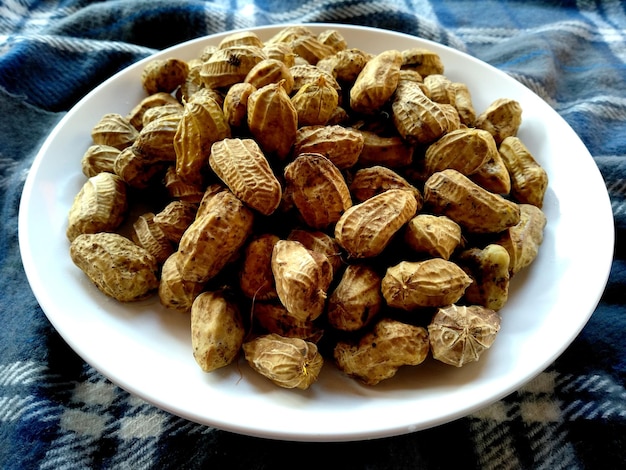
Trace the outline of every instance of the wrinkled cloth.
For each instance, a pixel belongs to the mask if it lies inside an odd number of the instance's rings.
[[[622,467],[626,459],[626,295],[625,233],[626,213],[626,3],[617,1],[427,1],[267,0],[167,1],[8,0],[0,4],[0,235],[0,467],[5,469],[124,468],[322,468],[327,465],[350,469],[468,468],[485,469],[573,469]],[[590,151],[605,180],[615,219],[615,255],[606,290],[589,322],[567,350],[543,372],[519,390],[485,408],[453,422],[406,435],[361,442],[329,443],[284,442],[240,435],[190,422],[165,412],[120,389],[74,353],[54,329],[39,306],[26,279],[19,252],[17,222],[21,191],[29,168],[41,144],[65,113],[86,93],[119,70],[163,48],[197,37],[237,28],[300,22],[332,22],[380,27],[434,40],[474,56],[504,71],[538,94],[570,124]]]

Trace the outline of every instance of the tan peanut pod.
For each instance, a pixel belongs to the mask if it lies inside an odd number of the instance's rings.
[[[132,146],[135,153],[138,154],[151,161],[155,161],[176,162],[176,152],[174,143],[175,137],[182,115],[176,115],[174,114],[161,117],[144,126],[137,136]]]
[[[363,137],[363,148],[358,160],[359,164],[363,166],[369,166],[378,165],[393,168],[400,168],[410,165],[413,161],[414,147],[406,142],[399,136],[395,135],[391,136],[381,136],[372,131],[360,130]]]
[[[296,39],[300,37],[315,37],[314,33],[307,27],[303,25],[291,25],[283,28],[274,35],[265,41],[265,45],[269,45],[279,43],[289,43]]]
[[[322,155],[313,153],[307,153],[300,155],[285,167],[284,173],[287,189],[295,206],[306,224],[315,229],[324,229],[337,222],[342,215],[352,206],[352,202],[349,190],[342,173],[332,162]]]
[[[293,88],[294,80],[289,69],[285,63],[277,59],[268,59],[263,60],[254,66],[245,77],[244,82],[252,85],[257,89],[272,83],[277,83],[284,79],[283,86],[286,92],[290,94]]]
[[[511,178],[511,195],[518,203],[531,204],[541,208],[548,185],[548,176],[545,170],[535,159],[528,149],[518,137],[511,136],[504,139],[500,145],[499,151]]]
[[[223,191],[229,191],[227,187],[220,183],[215,183],[209,185],[205,188],[197,209],[195,218],[197,219],[201,217],[212,210],[213,200],[216,195]]]
[[[222,191],[214,196],[202,216],[198,217],[189,227],[182,236],[178,250],[181,254],[177,258],[177,263],[183,279],[195,282],[205,282],[217,275],[228,262],[233,254],[241,248],[252,231],[253,213],[238,199],[229,191]]]
[[[465,175],[470,175],[478,170],[490,157],[497,149],[494,139],[487,131],[471,128],[462,128],[447,133],[427,148],[425,155],[425,172],[430,175],[448,168],[456,170]]]
[[[496,194],[492,193],[477,185],[466,176],[455,170],[447,169],[434,174],[426,181],[424,189],[424,202],[437,214],[447,216],[470,232],[477,233],[498,233],[518,223],[520,219],[520,210],[519,205]]]
[[[240,128],[247,125],[247,105],[249,96],[257,89],[249,83],[242,83],[233,84],[229,89],[224,99],[223,108],[223,112],[227,122],[232,128]]]
[[[274,279],[271,266],[272,253],[275,245],[279,240],[278,236],[266,233],[257,236],[250,240],[245,247],[242,266],[239,277],[239,286],[243,294],[247,297],[252,299],[261,301],[275,299],[277,296]]]
[[[335,238],[339,244],[348,254],[352,258],[368,258],[376,256],[383,251],[397,231],[414,216],[417,210],[417,203],[413,192],[402,189],[390,189],[361,203],[354,205],[344,213],[336,224],[334,232]]]
[[[318,34],[317,38],[319,42],[331,48],[335,52],[341,51],[346,49],[348,45],[345,38],[338,30],[334,29],[328,29]]]
[[[492,134],[498,146],[507,137],[512,136],[516,136],[522,121],[522,109],[520,103],[515,100],[507,98],[499,98],[494,101],[481,113],[477,116],[474,125],[478,128],[483,129]]]
[[[473,103],[472,96],[467,84],[460,82],[454,82],[450,85],[454,95],[454,105],[457,110],[461,123],[469,127],[473,127],[476,117],[476,112]]]
[[[362,264],[348,265],[337,286],[328,298],[327,315],[329,324],[337,329],[345,331],[356,331],[370,323],[380,311],[384,302],[381,292],[381,276],[370,266]]]
[[[455,92],[452,87],[452,81],[444,75],[440,74],[431,74],[423,78],[423,82],[428,90],[428,93],[426,93],[431,100],[437,103],[455,105]]]
[[[419,308],[428,307],[439,307],[455,303],[462,297],[466,289],[472,282],[471,278],[455,263],[441,258],[431,258],[423,261],[404,261],[388,268],[381,282],[381,288],[382,294],[387,303],[391,307],[409,311]]]
[[[191,96],[189,98],[186,102],[195,102],[204,103],[208,100],[211,99],[218,103],[218,105],[222,108],[225,96],[223,91],[211,88],[207,88],[203,86],[203,87],[198,90]]]
[[[115,233],[104,232],[89,234],[82,234],[73,239],[70,245],[70,255],[74,264],[83,271],[101,292],[121,302],[130,302],[144,299],[152,294],[158,287],[159,282],[157,278],[159,267],[153,256],[127,238]]]
[[[177,173],[175,163],[167,168],[164,178],[164,184],[168,193],[172,198],[186,202],[193,203],[199,203],[204,195],[204,188],[199,185],[193,184],[183,181]]]
[[[434,74],[444,74],[444,65],[439,55],[433,51],[423,48],[417,47],[408,49],[402,51],[402,69],[414,70],[424,77]]]
[[[283,337],[294,338],[299,338],[309,342],[316,343],[323,337],[324,330],[317,326],[315,322],[309,321],[301,321],[292,316],[282,304],[271,302],[254,302],[252,307],[253,317],[265,332],[277,334]]]
[[[167,104],[160,106],[156,106],[146,110],[143,115],[143,119],[142,124],[140,127],[141,129],[159,118],[172,116],[178,119],[182,117],[184,107],[179,103],[175,104]]]
[[[210,59],[211,56],[218,50],[218,46],[214,44],[209,44],[204,47],[201,51],[198,58],[201,62],[205,62]]]
[[[211,97],[201,102],[193,101],[186,103],[184,112],[179,124],[173,140],[176,157],[176,170],[181,179],[195,185],[203,186],[206,177],[207,162],[211,153],[212,145],[217,142],[231,137],[231,130],[220,105]]]
[[[263,42],[255,32],[248,30],[240,31],[229,34],[221,40],[217,47],[219,49],[223,49],[235,46],[252,46],[260,48],[264,47],[263,46]]]
[[[447,133],[462,128],[461,122],[460,117],[457,110],[453,105],[449,104],[439,104],[439,107],[445,116],[447,121]]]
[[[339,51],[332,55],[318,61],[317,67],[332,74],[339,82],[348,83],[353,83],[361,72],[366,64],[374,56],[359,49],[352,48]]]
[[[436,140],[448,131],[448,118],[439,104],[435,103],[426,96],[417,82],[403,80],[398,83],[391,105],[393,122],[400,135],[411,144],[429,144]]]
[[[470,179],[485,189],[496,194],[506,195],[510,193],[511,189],[511,178],[504,162],[499,152],[490,152],[490,155],[483,165],[476,170],[473,174],[469,175]]]
[[[251,69],[258,63],[267,58],[265,54],[260,47],[243,45],[228,47],[216,50],[204,63],[200,71],[200,77],[206,88],[220,89],[226,88],[236,83],[242,82]]]
[[[220,140],[213,145],[209,158],[209,164],[215,173],[233,193],[247,205],[265,215],[269,215],[277,209],[281,201],[282,195],[282,186],[274,174],[266,158],[258,144],[253,139],[243,139],[235,138]]]
[[[200,74],[201,69],[204,61],[200,57],[188,60],[188,73],[185,82],[181,84],[175,93],[176,100],[182,103],[189,101],[193,95],[200,91],[205,89]]]
[[[429,350],[429,343],[427,331],[424,327],[412,325],[388,318],[383,318],[375,326],[373,330],[363,335],[358,342],[339,341],[332,352],[338,368],[347,375],[354,378],[367,385],[375,385],[394,376],[401,367],[419,365],[427,358]]]
[[[321,253],[327,257],[333,268],[333,272],[337,273],[343,264],[341,257],[341,248],[333,237],[321,231],[315,231],[300,229],[292,229],[287,238],[288,240],[297,241],[301,243],[307,249]]]
[[[290,314],[301,321],[312,321],[319,317],[324,311],[327,295],[327,291],[333,277],[333,269],[327,257],[319,252],[309,250],[297,241],[281,240],[275,244],[272,256],[271,265],[275,280],[278,297]]]
[[[248,98],[247,115],[247,124],[252,135],[264,152],[270,155],[275,155],[280,159],[285,159],[289,154],[295,138],[298,126],[298,114],[283,86],[283,81],[273,84],[269,84],[253,92]]]
[[[137,129],[124,117],[116,113],[106,113],[91,130],[91,136],[94,144],[106,145],[114,147],[121,150],[132,145],[138,135]]]
[[[452,253],[462,244],[462,232],[461,228],[457,223],[445,216],[439,216],[428,214],[418,214],[408,222],[404,235],[404,241],[411,249],[418,253],[423,253],[446,260],[450,259]]]
[[[243,344],[244,338],[246,333],[238,306],[232,301],[228,299],[222,291],[208,292],[202,293],[195,298],[191,308],[191,337],[193,356],[195,360],[204,372],[210,372],[226,366],[235,361]]]
[[[510,262],[509,271],[512,276],[532,264],[538,253],[539,247],[543,241],[543,233],[547,220],[545,215],[541,209],[531,204],[520,204],[521,215],[519,223],[507,229],[495,242],[503,246],[508,251],[510,258]]]
[[[291,73],[291,74],[294,79],[294,85],[292,91],[292,95],[296,93],[304,86],[308,84],[314,84],[318,82],[320,76],[323,76],[327,84],[331,85],[337,92],[339,97],[342,97],[341,87],[334,77],[332,73],[326,71],[316,66],[309,64],[297,64],[289,68]]]
[[[126,148],[119,153],[113,164],[113,170],[128,186],[139,189],[146,189],[164,172],[168,165],[168,162],[153,161],[147,156],[139,155],[133,146]]]
[[[362,134],[357,130],[338,125],[316,125],[300,127],[297,132],[293,148],[293,154],[298,155],[304,153],[315,153],[323,155],[327,158],[339,169],[346,169],[355,165],[358,160],[364,145],[364,139]]]
[[[102,172],[114,173],[113,165],[116,158],[119,154],[120,150],[114,147],[107,145],[91,145],[82,156],[81,164],[82,173],[88,178]]]
[[[288,338],[275,334],[268,334],[256,338],[243,344],[243,349],[246,360],[253,370],[267,378],[276,385],[289,389],[295,388],[306,390],[316,381],[323,366],[324,360],[317,347],[314,343],[298,338]]]
[[[182,106],[170,93],[164,92],[157,92],[144,98],[132,109],[126,117],[129,123],[139,131],[143,126],[144,113],[149,109],[166,105],[175,105]]]
[[[131,232],[131,238],[137,245],[142,247],[155,257],[158,263],[161,264],[175,251],[173,245],[160,228],[154,221],[154,213],[148,212],[139,216],[133,224]]]
[[[317,82],[304,85],[296,93],[291,99],[297,113],[299,126],[324,125],[330,120],[339,103],[339,97],[337,91],[330,85],[326,81],[324,77],[320,75]]]
[[[179,200],[175,200],[168,203],[162,210],[155,214],[153,221],[157,224],[168,240],[178,245],[184,232],[195,219],[197,208],[196,204]]]
[[[178,268],[176,258],[180,255],[179,252],[174,252],[165,261],[162,266],[161,271],[158,290],[158,295],[160,302],[164,307],[184,313],[190,313],[194,299],[204,290],[205,284],[194,282],[184,280]]]
[[[402,62],[402,56],[400,52],[392,49],[383,52],[375,56],[369,60],[357,77],[350,91],[350,106],[352,110],[358,113],[369,114],[373,114],[384,106],[394,93],[398,84],[400,67]]]
[[[273,59],[278,60],[282,62],[289,68],[295,65],[295,55],[292,49],[288,44],[284,43],[275,43],[273,44],[264,44],[262,49],[268,59]]]
[[[188,72],[188,66],[186,62],[182,60],[174,58],[168,58],[166,59],[155,59],[148,62],[142,72],[141,80],[143,88],[148,94],[152,94],[160,92],[171,93],[178,87],[185,82]]]
[[[419,190],[396,172],[389,168],[377,165],[360,169],[355,173],[349,186],[350,192],[357,201],[361,202],[366,200],[389,189],[405,189],[410,191],[414,194],[417,204],[417,210],[420,210],[423,204],[423,198]]]
[[[128,207],[127,194],[127,186],[121,178],[111,173],[104,172],[89,178],[83,185],[75,197],[69,212],[66,233],[68,240],[72,241],[80,234],[112,231],[118,228],[126,215]]]
[[[439,309],[428,326],[431,351],[434,359],[456,367],[461,367],[468,363],[478,361],[484,351],[491,347],[500,328],[500,317],[497,312],[481,306],[460,306],[453,305]]]
[[[509,284],[510,276],[509,271],[510,257],[506,249],[498,244],[490,244],[483,248],[470,248],[460,253],[456,260],[472,279],[472,283],[466,290],[464,294],[464,303],[475,305],[480,305],[492,310],[497,311],[504,307],[508,299]]]
[[[319,60],[334,53],[334,50],[329,46],[322,43],[315,36],[300,36],[289,42],[289,44],[295,54],[303,59],[308,63],[315,66]]]

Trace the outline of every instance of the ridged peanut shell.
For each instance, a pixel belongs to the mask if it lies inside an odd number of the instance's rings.
[[[425,95],[418,83],[402,79],[398,84],[391,105],[393,122],[399,134],[407,141],[412,144],[428,144],[435,141],[449,130],[448,118],[440,106]]]
[[[471,128],[462,128],[447,133],[427,148],[425,155],[425,170],[428,175],[448,168],[456,170],[465,175],[469,175],[477,171],[490,157],[497,149],[494,139],[487,131]]]
[[[298,338],[288,338],[275,334],[268,334],[256,338],[243,344],[243,350],[247,361],[253,370],[264,376],[276,385],[286,389],[296,388],[304,390],[309,388],[317,379],[325,361],[314,343]]]
[[[151,122],[142,128],[132,146],[135,153],[136,153],[151,161],[157,161],[176,162],[176,153],[174,141],[182,115],[175,115],[165,115]]]
[[[402,51],[402,69],[414,70],[424,77],[433,74],[444,74],[444,65],[440,57],[436,52],[423,48],[416,47],[408,49]]]
[[[431,350],[434,359],[456,367],[461,367],[468,363],[478,361],[484,351],[491,347],[500,328],[500,316],[494,311],[481,306],[460,306],[453,305],[439,309],[428,326]]]
[[[91,130],[91,136],[94,144],[106,145],[114,147],[121,150],[133,144],[138,135],[137,129],[124,117],[116,113],[106,113]]]
[[[332,266],[325,255],[305,248],[301,243],[289,240],[280,240],[275,244],[272,256],[271,265],[275,280],[278,297],[290,314],[301,321],[314,320],[320,316],[324,310],[328,289],[333,277],[333,271]]]
[[[341,249],[335,239],[326,233],[321,231],[300,229],[296,228],[291,231],[287,238],[289,240],[298,241],[308,249],[314,251],[324,254],[330,262],[333,268],[334,273],[337,273],[343,264],[341,257]]]
[[[187,281],[183,279],[177,264],[176,258],[181,255],[179,252],[174,252],[164,262],[161,269],[158,291],[159,301],[164,307],[184,313],[189,313],[194,300],[205,289],[205,284],[201,282],[197,282]]]
[[[265,54],[260,47],[256,46],[242,45],[236,45],[216,50],[204,63],[200,71],[200,78],[206,87],[215,89],[226,88],[236,83],[243,82],[246,76],[255,65],[267,58]]]
[[[152,294],[158,287],[159,282],[157,276],[160,269],[156,260],[147,250],[138,246],[127,238],[115,233],[100,232],[93,234],[82,234],[76,237],[70,245],[70,256],[75,265],[82,270],[101,292],[121,302],[129,302],[143,299]]]
[[[389,189],[403,189],[411,191],[414,195],[417,203],[417,210],[420,210],[423,204],[423,198],[419,190],[398,173],[391,169],[380,165],[376,165],[370,167],[359,169],[354,175],[350,183],[349,189],[355,199],[362,202]]]
[[[283,85],[286,92],[290,94],[293,88],[294,80],[288,66],[281,60],[268,58],[263,60],[254,66],[245,77],[244,82],[249,84],[258,89],[266,85],[284,80]]]
[[[352,206],[352,202],[349,190],[342,173],[330,160],[320,154],[308,153],[299,155],[296,159],[286,166],[284,171],[287,188],[295,205],[306,224],[315,229],[324,229],[338,221],[341,216]]]
[[[429,350],[429,343],[427,331],[424,327],[412,325],[388,318],[383,318],[375,326],[373,330],[363,335],[357,342],[339,341],[332,352],[338,368],[347,375],[354,378],[367,385],[375,385],[394,376],[401,367],[419,365],[427,358]]]
[[[327,316],[329,324],[337,329],[345,331],[356,331],[370,323],[379,312],[384,302],[381,292],[381,277],[376,270],[369,266],[361,264],[348,265],[337,286],[328,298]]]
[[[81,166],[83,174],[89,178],[99,173],[104,172],[114,173],[113,165],[116,158],[119,154],[120,150],[114,147],[107,145],[99,145],[91,145],[85,152],[81,160]]]
[[[155,59],[148,62],[142,72],[141,80],[143,88],[148,94],[152,94],[160,92],[171,93],[179,86],[185,82],[189,69],[188,65],[185,61],[175,58],[169,58],[165,59]]]
[[[157,92],[142,99],[129,113],[125,118],[139,131],[143,126],[144,114],[150,109],[167,105],[172,105],[182,107],[178,100],[169,93],[165,92]]]
[[[193,356],[196,361],[203,371],[208,372],[227,366],[237,358],[243,343],[246,332],[238,306],[221,291],[212,292],[208,291],[199,295],[194,301],[191,308],[191,337]]]
[[[506,137],[512,136],[516,136],[522,121],[522,108],[518,101],[508,98],[500,98],[495,100],[481,113],[477,116],[474,124],[476,128],[484,129],[493,135],[498,146]]]
[[[224,115],[228,123],[232,127],[238,128],[247,125],[247,106],[249,97],[257,88],[249,83],[238,83],[231,86],[225,96],[223,104],[223,109]]]
[[[213,197],[201,216],[192,223],[182,236],[178,250],[181,255],[177,257],[178,267],[184,280],[196,282],[205,282],[217,275],[235,253],[241,248],[252,231],[253,213],[235,196],[229,191],[222,191]]]
[[[457,223],[445,216],[439,216],[428,214],[418,214],[408,222],[404,235],[404,241],[411,249],[418,253],[425,253],[431,256],[449,260],[452,254],[462,243],[462,229]]]
[[[548,176],[545,170],[535,159],[523,142],[518,137],[512,136],[504,139],[499,147],[499,151],[511,178],[511,195],[518,203],[531,204],[541,208],[548,185]]]
[[[80,234],[112,231],[118,228],[126,215],[128,207],[127,194],[127,186],[120,177],[111,173],[103,172],[92,177],[87,180],[76,195],[69,211],[66,233],[68,240],[72,241]]]
[[[402,60],[402,56],[399,51],[391,49],[383,52],[371,58],[363,68],[357,77],[350,91],[350,106],[355,112],[367,114],[373,114],[385,105],[390,98],[394,93],[399,80],[399,73]]]
[[[295,140],[298,124],[298,114],[281,82],[267,85],[250,94],[247,106],[247,122],[249,130],[263,151],[268,154],[275,154],[280,160],[287,157]]]
[[[176,170],[181,179],[193,184],[202,185],[205,178],[206,168],[212,145],[217,142],[231,137],[231,130],[220,105],[214,99],[208,98],[201,101],[191,101],[186,104],[183,114],[174,137],[174,146],[176,154]]]
[[[255,237],[247,243],[244,250],[243,261],[239,277],[239,286],[243,294],[247,297],[257,301],[275,299],[277,296],[274,279],[271,266],[272,254],[275,244],[279,241],[279,237],[272,234],[262,234]]]
[[[298,116],[298,126],[324,125],[328,123],[339,103],[339,97],[337,91],[332,86],[328,84],[323,76],[320,76],[316,83],[307,84],[300,88],[291,99]]]
[[[397,168],[409,166],[413,161],[414,151],[414,146],[410,145],[398,135],[382,136],[372,131],[360,130],[363,137],[363,148],[358,159],[358,163],[363,166],[369,166],[378,165],[390,168]]]
[[[148,212],[139,216],[133,224],[131,234],[132,239],[137,245],[142,247],[155,257],[158,263],[161,264],[174,252],[174,248],[172,244],[160,227],[154,221],[154,213]]]
[[[389,306],[409,311],[417,308],[430,307],[438,307],[448,305],[458,301],[472,281],[470,277],[455,263],[439,258],[431,258],[423,261],[404,261],[388,268],[382,280],[381,286],[382,294]]]
[[[433,174],[426,182],[424,189],[424,201],[434,212],[440,215],[445,215],[456,222],[471,233],[498,233],[518,223],[520,219],[520,210],[519,205],[498,195],[484,189],[456,170],[448,169]]]
[[[236,139],[224,139],[215,143],[212,147],[209,158],[209,164],[215,173],[233,193],[247,205],[265,215],[269,215],[276,210],[282,200],[282,188],[259,145],[253,139]]]
[[[506,248],[510,256],[510,260],[509,273],[513,275],[532,264],[538,253],[540,245],[543,241],[544,231],[547,222],[547,218],[541,209],[534,205],[530,204],[519,204],[521,214],[519,222],[502,233],[495,242]]]
[[[192,203],[178,200],[174,200],[169,203],[160,211],[153,218],[154,223],[157,224],[168,240],[178,245],[184,232],[194,220],[196,215],[197,205]]]
[[[358,160],[364,145],[364,139],[362,134],[357,130],[338,125],[315,125],[300,127],[297,132],[293,151],[294,155],[298,155],[302,153],[316,153],[321,154],[330,160],[338,169],[344,169],[352,167]]]
[[[367,258],[376,256],[383,251],[397,231],[414,216],[417,209],[417,203],[413,192],[402,189],[390,189],[361,203],[354,205],[343,214],[337,223],[334,230],[335,238],[341,247],[353,258]]]

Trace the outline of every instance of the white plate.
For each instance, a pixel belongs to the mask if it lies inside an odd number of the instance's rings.
[[[513,279],[509,302],[502,311],[502,328],[493,347],[478,362],[459,369],[429,361],[421,366],[402,370],[394,379],[369,388],[341,375],[332,365],[325,367],[318,382],[306,392],[280,389],[241,363],[210,374],[203,373],[192,358],[188,317],[161,307],[156,299],[133,305],[121,305],[99,293],[70,261],[65,233],[68,209],[84,180],[80,166],[81,155],[90,144],[90,129],[107,112],[127,113],[143,96],[139,79],[145,60],[133,65],[109,79],[80,101],[54,129],[36,158],[25,185],[20,210],[19,237],[25,271],[37,299],[54,327],[82,358],[119,386],[163,409],[193,421],[244,434],[281,439],[312,441],[342,441],[397,435],[446,423],[475,411],[511,393],[549,366],[577,336],[594,310],[606,285],[613,253],[613,221],[609,200],[601,175],[584,145],[562,118],[541,99],[507,75],[463,53],[407,35],[361,27],[321,24],[308,26],[315,32],[334,27],[344,35],[350,46],[376,53],[386,49],[425,46],[440,54],[450,78],[468,83],[478,112],[499,97],[517,99],[523,107],[523,122],[519,135],[546,170],[550,179],[544,207],[548,222],[540,254],[530,269]],[[155,55],[188,59],[195,58],[206,44],[217,44],[226,33],[184,43]],[[284,26],[255,28],[262,39],[268,38]]]

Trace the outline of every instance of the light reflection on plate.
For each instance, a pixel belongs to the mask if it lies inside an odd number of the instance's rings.
[[[443,424],[477,410],[509,394],[549,366],[578,335],[595,308],[607,282],[613,251],[613,221],[608,196],[600,173],[582,142],[560,116],[535,94],[505,74],[465,54],[428,41],[389,31],[343,25],[309,24],[315,32],[334,27],[345,37],[349,45],[371,52],[420,46],[432,49],[440,55],[451,79],[468,83],[478,113],[499,97],[517,99],[523,107],[523,122],[519,135],[550,177],[544,208],[548,220],[544,242],[535,263],[513,280],[509,302],[502,311],[502,328],[494,345],[478,362],[458,369],[429,360],[421,366],[401,370],[395,378],[369,388],[343,376],[329,363],[312,389],[301,391],[279,389],[241,363],[210,374],[203,373],[192,358],[188,317],[162,308],[156,298],[131,305],[122,305],[101,295],[70,261],[65,231],[67,214],[72,201],[84,181],[79,162],[90,141],[90,130],[103,114],[111,112],[126,114],[143,96],[139,79],[145,61],[134,64],[97,87],[69,112],[50,135],[37,156],[25,184],[20,211],[19,236],[22,256],[29,282],[47,317],[67,342],[83,359],[119,386],[172,413],[194,421],[235,432],[271,438],[312,441],[343,441],[397,435]],[[195,58],[206,44],[217,44],[227,33],[188,42],[157,54],[161,57]],[[264,40],[285,26],[254,28]]]

